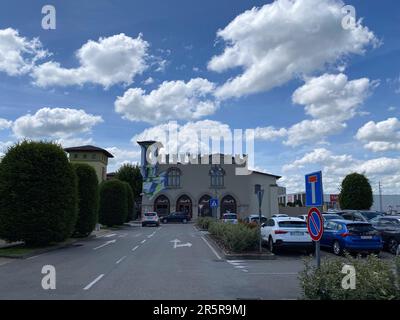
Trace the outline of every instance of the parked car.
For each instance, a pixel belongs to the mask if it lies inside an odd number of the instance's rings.
[[[158,215],[157,212],[147,212],[143,214],[142,221],[142,227],[144,227],[148,225],[154,225],[158,227],[160,224],[160,220]]]
[[[161,221],[165,224],[171,222],[178,222],[187,223],[189,220],[190,222],[190,217],[187,213],[181,212],[173,212],[166,216],[162,217]]]
[[[254,223],[252,222],[258,223],[259,221],[259,214],[251,214],[243,220],[245,221],[243,222],[248,223]],[[261,224],[266,222],[267,220],[267,219],[263,214],[261,217]]]
[[[379,216],[383,216],[385,214],[384,213],[376,211],[362,210],[345,210],[347,211],[342,211],[337,214],[341,215],[345,220],[360,221],[368,222],[375,218]]]
[[[400,243],[400,216],[380,216],[376,218],[376,223],[374,220],[373,226],[380,234],[383,240],[384,244],[384,249],[387,249],[391,254],[396,254]]]
[[[273,214],[272,217],[288,217],[288,215],[286,214]]]
[[[225,223],[237,224],[238,222],[237,214],[233,213],[225,213],[224,215],[223,213],[222,221]]]
[[[331,220],[324,226],[324,231],[320,243],[321,247],[330,248],[337,255],[341,255],[344,250],[351,252],[372,252],[378,254],[382,250],[383,246],[382,238],[377,231],[373,228],[372,224],[361,221],[337,220]]]
[[[297,218],[301,219],[307,222],[308,215],[306,214],[302,214],[304,215],[298,215]]]
[[[261,231],[262,239],[268,243],[269,250],[274,253],[281,248],[294,248],[307,251],[307,253],[311,253],[314,247],[313,242],[308,232],[306,222],[303,220],[296,217],[271,217],[266,223],[262,224]]]
[[[341,216],[335,213],[322,213],[322,215],[324,219],[324,226],[331,220],[337,219],[336,220],[344,219]]]

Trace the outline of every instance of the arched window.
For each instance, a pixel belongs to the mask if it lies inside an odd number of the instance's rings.
[[[222,217],[224,213],[237,213],[237,204],[235,199],[230,195],[227,195],[223,197],[221,201],[221,208],[220,212],[221,216]]]
[[[207,195],[203,195],[199,200],[198,207],[198,213],[199,217],[212,216],[212,211],[210,207],[210,204],[211,196]]]
[[[213,166],[210,170],[209,174],[210,176],[211,182],[210,180],[211,187],[214,187],[219,188],[224,186],[224,180],[225,172],[223,168],[219,166]]]
[[[183,195],[178,198],[176,206],[177,211],[187,213],[191,218],[192,216],[192,201],[190,197],[186,195]]]
[[[168,170],[167,177],[167,187],[173,188],[177,188],[180,187],[180,182],[181,170],[177,168],[171,168]]]
[[[168,198],[164,195],[159,195],[154,202],[154,211],[156,211],[157,212],[159,216],[164,216],[169,214],[170,212],[170,202]]]

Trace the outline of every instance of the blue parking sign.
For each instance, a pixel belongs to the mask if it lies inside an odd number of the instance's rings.
[[[209,200],[210,202],[210,207],[213,208],[218,207],[218,199],[213,198]]]
[[[305,179],[306,201],[306,206],[322,206],[323,204],[323,190],[322,177],[322,173],[323,172],[320,171],[316,172],[305,175]]]

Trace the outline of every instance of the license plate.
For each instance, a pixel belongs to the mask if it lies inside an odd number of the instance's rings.
[[[290,232],[290,235],[295,236],[303,236],[304,234],[304,232]]]
[[[365,239],[364,240],[368,239],[372,239],[372,236],[361,236],[361,239]]]

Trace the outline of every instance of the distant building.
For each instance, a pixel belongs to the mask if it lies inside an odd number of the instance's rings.
[[[101,148],[89,145],[73,147],[63,149],[69,154],[69,159],[71,163],[85,163],[91,166],[95,169],[99,182],[99,183],[107,179],[107,172],[108,158],[113,158],[114,156],[106,150]]]
[[[112,173],[107,173],[106,178],[106,180],[110,180],[115,179],[116,175],[116,173],[114,172],[110,172]]]

